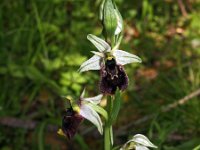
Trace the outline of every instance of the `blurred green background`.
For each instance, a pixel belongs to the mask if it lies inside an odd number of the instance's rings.
[[[99,150],[103,149],[102,138],[91,124],[86,121],[82,124],[78,133],[74,139],[70,141],[56,134],[56,130],[61,124],[62,116],[67,104],[63,96],[70,95],[77,97],[85,86],[90,96],[98,94],[99,71],[93,71],[80,74],[77,71],[81,63],[93,55],[89,52],[96,49],[85,37],[90,33],[100,36],[102,27],[98,19],[98,13],[101,0],[0,0],[0,6],[0,150],[24,150],[33,149],[43,150],[47,149],[58,150],[95,149]],[[137,133],[145,134],[162,150],[191,150],[200,145],[200,96],[194,96],[180,106],[176,106],[166,112],[162,111],[170,105],[200,88],[200,0],[115,0],[123,17],[125,25],[124,38],[120,48],[139,56],[143,59],[143,64],[132,64],[125,67],[130,79],[129,89],[123,95],[123,104],[118,118],[114,127],[115,145],[120,145],[126,142],[128,138]],[[142,122],[140,118],[149,118]]]

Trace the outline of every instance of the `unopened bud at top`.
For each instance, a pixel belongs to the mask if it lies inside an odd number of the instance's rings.
[[[115,36],[119,35],[122,32],[123,28],[123,20],[121,15],[117,8],[117,7],[113,0],[103,0],[100,9],[100,20],[102,21],[103,27],[103,33],[106,39],[111,39]]]

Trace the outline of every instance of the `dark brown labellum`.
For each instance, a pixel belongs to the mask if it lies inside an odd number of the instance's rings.
[[[64,133],[68,138],[69,139],[70,139],[75,135],[80,124],[84,119],[83,117],[74,111],[72,110],[74,109],[70,108],[68,109],[67,109],[66,113],[63,118],[62,121],[62,129]]]
[[[116,62],[114,58],[110,59],[112,60],[108,60],[105,62],[105,66],[102,67],[100,71],[101,78],[100,83],[100,91],[104,94],[109,94],[113,95],[117,89],[117,87],[122,91],[126,89],[128,85],[128,77],[125,72],[123,66],[121,65],[116,64]]]

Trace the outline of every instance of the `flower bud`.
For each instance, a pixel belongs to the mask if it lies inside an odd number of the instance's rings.
[[[120,12],[118,10],[116,4],[112,1],[114,0],[103,0],[100,9],[100,20],[102,21],[103,27],[103,33],[105,37],[108,41],[114,38],[122,32],[123,26],[123,21]]]
[[[131,139],[126,143],[124,144],[122,148],[119,149],[122,150],[129,150],[133,149],[138,150],[149,150],[149,148],[147,147],[153,148],[157,148],[157,146],[156,146],[152,143],[150,141],[146,136],[140,134],[136,134],[136,135],[131,138],[133,139]]]

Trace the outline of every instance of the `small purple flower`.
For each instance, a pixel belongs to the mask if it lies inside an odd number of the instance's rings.
[[[103,134],[103,125],[101,119],[99,115],[96,111],[96,110],[94,109],[99,107],[97,106],[100,102],[103,96],[102,94],[98,95],[94,97],[86,98],[84,98],[85,90],[84,90],[79,99],[75,101],[70,97],[67,97],[67,98],[70,102],[71,108],[67,109],[65,114],[62,120],[62,128],[58,130],[58,134],[63,135],[67,137],[70,139],[75,135],[80,124],[84,119],[87,119],[97,127],[100,134]]]
[[[118,43],[112,50],[109,44],[103,40],[93,35],[89,34],[87,37],[94,45],[99,51],[100,52],[91,51],[95,55],[83,63],[80,67],[79,71],[82,72],[90,70],[100,70],[100,77],[101,75],[100,84],[100,91],[104,94],[114,94],[117,88],[118,88],[123,91],[127,88],[128,84],[128,77],[125,71],[123,66],[130,63],[137,62],[142,63],[141,59],[137,56],[122,50],[118,50]]]

